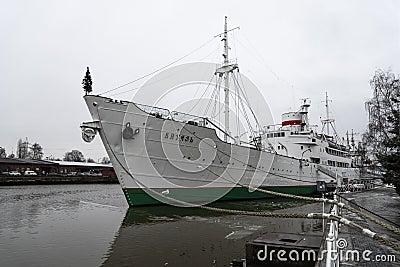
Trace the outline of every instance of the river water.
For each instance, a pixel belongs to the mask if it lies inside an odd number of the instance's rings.
[[[280,219],[220,214],[193,208],[189,209],[166,206],[157,206],[128,208],[119,184],[94,185],[57,185],[0,187],[0,266],[216,266],[228,266],[232,260],[244,258],[246,241],[250,241],[267,232],[285,232],[300,233],[321,231],[321,222],[314,220]],[[285,212],[321,212],[320,205],[284,199],[265,200],[216,203],[217,207],[245,210],[260,210],[269,211],[281,209]],[[393,202],[400,202],[393,194]]]

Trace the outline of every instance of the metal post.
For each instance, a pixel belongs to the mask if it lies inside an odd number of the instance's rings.
[[[326,213],[325,212],[325,203],[323,200],[322,205],[322,214]],[[322,219],[322,232],[324,232],[325,226],[325,219]],[[324,199],[324,193],[322,193],[322,199]]]

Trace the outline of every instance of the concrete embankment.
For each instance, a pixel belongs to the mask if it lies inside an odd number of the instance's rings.
[[[5,176],[1,175],[0,178],[0,186],[28,185],[32,185],[55,184],[82,184],[103,183],[118,183],[117,177],[97,176]]]

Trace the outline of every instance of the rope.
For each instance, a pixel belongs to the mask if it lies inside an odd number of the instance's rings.
[[[345,200],[353,205],[370,213],[379,218],[391,223],[393,225],[400,227],[400,225],[380,215],[361,206],[357,204],[357,203],[350,200],[346,198],[339,194],[334,194],[341,198]]]
[[[289,213],[260,212],[248,211],[228,209],[219,208],[207,206],[198,206],[199,208],[211,211],[240,215],[255,216],[267,217],[280,218],[291,218],[314,219],[328,219],[336,221],[347,225],[358,230],[364,235],[369,237],[379,242],[400,252],[400,245],[393,242],[389,240],[382,235],[374,232],[368,229],[363,227],[358,224],[346,219],[343,217],[331,214],[321,213],[311,213],[307,214]]]
[[[197,48],[193,50],[185,55],[172,62],[149,73],[134,80],[106,91],[99,94],[97,95],[103,95],[105,94],[116,90],[131,84],[148,77],[160,71],[165,69],[174,64],[182,60],[196,52],[205,46],[217,37],[214,37],[210,39]]]
[[[275,196],[291,198],[301,200],[317,202],[322,202],[337,205],[340,207],[350,211],[381,226],[397,234],[400,234],[400,229],[394,226],[388,224],[375,218],[348,205],[346,205],[335,200],[328,199],[324,198],[315,198],[311,197],[294,195],[285,193],[276,192],[264,189],[258,188],[254,188],[254,187],[237,182],[227,179],[222,176],[218,176],[223,179],[227,181],[249,189],[254,190],[268,194],[275,195]],[[205,169],[209,171],[215,175],[217,174],[207,168]]]
[[[395,233],[400,235],[400,229],[396,227],[385,223],[371,216],[356,209],[350,206],[346,205],[342,207],[358,215],[375,223]]]

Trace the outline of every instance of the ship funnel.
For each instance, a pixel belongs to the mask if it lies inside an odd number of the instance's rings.
[[[302,115],[298,112],[288,112],[282,114],[282,126],[291,125],[301,125],[302,121]]]

